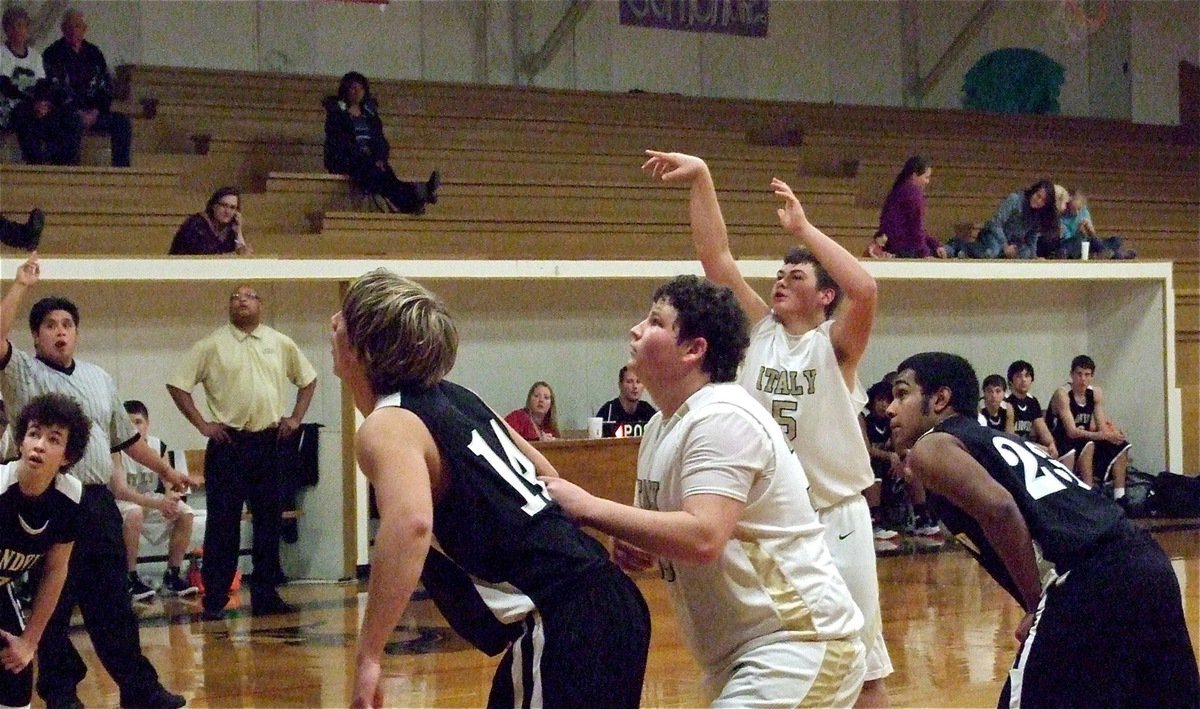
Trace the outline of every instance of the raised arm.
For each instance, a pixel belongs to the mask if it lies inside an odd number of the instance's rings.
[[[781,225],[803,246],[807,248],[842,290],[843,310],[832,326],[830,336],[839,364],[848,387],[853,389],[858,364],[867,346],[874,321],[878,292],[876,281],[856,257],[813,225],[808,219],[801,204],[787,183],[775,177],[771,182],[775,193],[785,202],[777,211]]]
[[[0,302],[0,361],[6,360],[10,353],[11,346],[9,339],[19,308],[27,290],[35,285],[40,279],[40,267],[36,250],[18,268],[13,284]]]
[[[371,567],[367,604],[358,641],[354,687],[351,707],[382,706],[382,697],[379,686],[381,658],[386,644],[405,609],[419,578],[432,538],[433,512],[432,492],[433,484],[427,453],[436,447],[427,429],[413,413],[396,408],[383,408],[369,415],[356,435],[355,450],[359,466],[374,488],[380,516]]]
[[[750,321],[756,322],[770,313],[767,304],[750,286],[743,277],[731,252],[726,227],[717,197],[712,176],[706,163],[700,158],[679,153],[669,153],[647,150],[648,159],[641,168],[648,174],[666,182],[687,183],[691,185],[689,215],[695,248],[707,278],[717,284],[730,288]]]

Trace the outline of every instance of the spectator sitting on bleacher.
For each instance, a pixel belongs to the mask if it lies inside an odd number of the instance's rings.
[[[10,220],[0,215],[0,243],[16,248],[32,251],[37,249],[44,226],[45,214],[41,209],[35,208],[30,213],[27,222],[23,224]]]
[[[51,44],[42,54],[47,77],[66,93],[69,108],[76,110],[83,129],[109,134],[111,141],[111,164],[115,167],[130,167],[132,128],[130,120],[125,114],[111,111],[111,105],[114,97],[113,83],[104,55],[98,47],[85,40],[87,25],[82,12],[68,9],[61,21],[62,38]]]
[[[1044,236],[1057,234],[1060,227],[1054,201],[1054,184],[1047,180],[1041,180],[1025,190],[1012,193],[1001,204],[997,211],[983,227],[974,242],[968,242],[956,237],[948,245],[947,250],[960,257],[981,258],[1034,258],[1037,253],[1038,239]]]
[[[1069,200],[1061,217],[1061,222],[1065,254],[1065,258],[1080,259],[1084,239],[1089,240],[1090,258],[1111,259],[1131,259],[1136,257],[1134,250],[1123,248],[1123,238],[1118,236],[1099,237],[1093,224],[1087,202],[1087,197],[1080,189],[1071,189],[1069,193]]]
[[[1058,228],[1049,233],[1043,234],[1037,244],[1037,258],[1060,259],[1066,257],[1064,231],[1059,220]],[[1070,198],[1067,189],[1061,185],[1054,183],[1054,203],[1056,216],[1061,219],[1067,208]]]
[[[2,23],[6,43],[0,49],[0,130],[12,129],[16,132],[23,159],[27,164],[72,164],[78,162],[81,130],[78,115],[73,111],[64,109],[46,77],[41,54],[29,46],[30,18],[25,8],[13,5],[4,11]]]
[[[521,437],[529,441],[547,441],[559,438],[560,434],[557,424],[556,403],[553,391],[547,382],[539,381],[532,385],[527,395],[526,405],[522,408],[514,410],[505,416],[505,421]]]
[[[399,180],[388,163],[390,147],[384,133],[376,102],[370,91],[369,81],[359,72],[349,72],[342,77],[336,96],[325,97],[323,104],[326,111],[324,148],[324,165],[329,172],[349,176],[358,188],[370,194],[382,196],[395,211],[413,214],[424,214],[426,204],[436,204],[440,177],[435,169],[424,184]]]
[[[240,193],[237,188],[225,186],[216,190],[210,197],[203,212],[194,214],[187,218],[176,232],[169,250],[169,255],[210,255],[232,253],[240,255],[251,255],[254,251],[243,236],[240,206]]]
[[[863,257],[870,258],[895,258],[896,255],[886,250],[889,239],[888,235],[880,231],[875,233],[863,253]]]
[[[122,452],[121,456],[125,475],[120,477],[114,467],[114,495],[122,518],[127,557],[128,587],[132,600],[144,600],[154,596],[155,590],[145,583],[137,572],[140,542],[143,536],[150,544],[160,544],[169,538],[167,571],[163,575],[161,591],[166,595],[181,596],[198,593],[198,587],[187,582],[181,572],[182,561],[191,540],[194,512],[177,493],[164,491],[157,474]],[[168,450],[167,445],[156,437],[149,435],[149,413],[144,403],[137,400],[124,401],[124,409],[134,427],[151,448],[181,472],[187,473],[185,457]]]
[[[932,168],[923,156],[910,156],[896,177],[881,212],[879,227],[875,236],[886,235],[885,249],[889,253],[899,257],[909,258],[946,257],[947,251],[938,240],[926,232],[924,220],[926,208],[925,190],[931,178]]]

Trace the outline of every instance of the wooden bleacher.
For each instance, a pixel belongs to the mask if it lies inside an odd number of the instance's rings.
[[[776,224],[768,180],[778,175],[796,187],[812,220],[853,252],[860,253],[876,227],[879,207],[901,162],[915,151],[930,156],[934,169],[927,214],[931,232],[945,238],[961,225],[983,223],[1005,195],[1042,177],[1087,191],[1100,232],[1123,235],[1141,257],[1176,261],[1177,377],[1184,394],[1185,422],[1200,416],[1200,311],[1196,271],[1200,256],[1200,148],[1182,128],[1076,117],[1012,116],[874,106],[844,106],[403,81],[373,81],[392,145],[392,162],[403,177],[422,181],[434,167],[442,171],[441,201],[421,217],[378,213],[341,178],[322,171],[323,97],[333,92],[337,78],[142,66],[120,68],[125,109],[136,113],[133,169],[108,169],[105,137],[85,137],[85,168],[21,167],[0,151],[0,212],[19,220],[35,205],[48,209],[43,251],[79,255],[162,255],[180,221],[200,209],[213,187],[241,184],[247,236],[260,256],[319,258],[387,255],[407,258],[691,259],[684,188],[652,182],[637,171],[645,148],[684,150],[705,156],[714,172],[735,251],[740,257],[777,258],[789,245]],[[1187,468],[1200,471],[1200,443],[1194,426],[1185,426]]]

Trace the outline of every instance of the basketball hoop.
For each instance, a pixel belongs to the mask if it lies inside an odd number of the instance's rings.
[[[1063,4],[1068,11],[1072,14],[1077,21],[1083,23],[1088,29],[1089,33],[1094,32],[1100,28],[1105,22],[1107,18],[1108,8],[1108,4],[1107,0],[1099,0],[1094,4],[1097,6],[1095,15],[1089,16],[1078,0],[1063,0]]]
[[[1058,26],[1063,34],[1063,41],[1070,45],[1080,45],[1087,41],[1087,37],[1099,30],[1106,22],[1109,9],[1108,0],[1061,0],[1055,13]]]

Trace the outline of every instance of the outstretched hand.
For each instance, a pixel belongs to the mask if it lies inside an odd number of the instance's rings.
[[[771,184],[774,194],[784,199],[784,205],[777,212],[781,226],[790,233],[796,234],[809,224],[807,217],[801,204],[788,184],[778,178],[773,178]]]
[[[642,166],[642,170],[652,177],[667,182],[690,182],[708,170],[706,163],[700,158],[680,153],[669,153],[650,150],[645,150],[646,155],[650,156]]]
[[[539,476],[538,480],[544,484],[550,496],[562,509],[567,516],[576,521],[583,521],[586,517],[594,498],[588,492],[576,485],[558,477]]]
[[[29,255],[26,261],[18,267],[15,278],[16,283],[26,287],[31,287],[39,281],[40,277],[40,266],[38,260],[38,255],[36,250]]]

